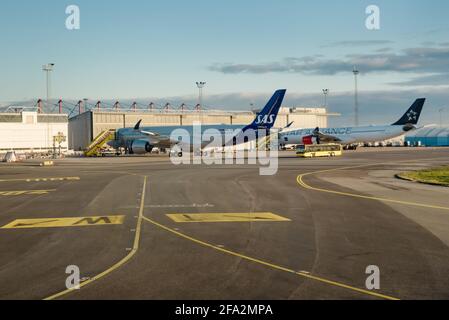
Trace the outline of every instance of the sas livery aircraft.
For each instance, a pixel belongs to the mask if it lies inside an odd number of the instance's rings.
[[[426,99],[422,98],[416,100],[412,106],[408,110],[397,122],[391,125],[377,126],[343,127],[344,128],[308,129],[303,129],[283,130],[280,134],[280,143],[283,145],[306,145],[326,143],[338,143],[346,145],[368,142],[378,142],[398,137],[409,131],[416,129],[415,127],[418,123],[424,104]]]
[[[256,117],[252,123],[246,126],[234,125],[201,125],[200,137],[194,137],[195,131],[193,126],[173,126],[151,127],[141,127],[141,119],[134,128],[129,128],[119,129],[116,133],[116,139],[108,143],[116,149],[124,148],[127,153],[132,154],[141,154],[150,153],[153,148],[165,149],[168,148],[177,149],[178,156],[182,157],[182,150],[192,150],[194,138],[202,142],[201,148],[211,143],[211,141],[205,142],[201,140],[202,134],[209,129],[214,129],[219,131],[222,136],[223,145],[229,145],[229,143],[236,143],[240,137],[246,136],[250,137],[247,131],[252,130],[257,133],[258,130],[266,130],[267,134],[272,129],[276,121],[281,106],[286,93],[285,89],[276,91],[263,109]],[[180,129],[181,135],[176,134],[177,140],[173,140],[172,134],[176,129]],[[230,141],[225,141],[225,137],[232,137]],[[242,140],[245,142],[250,140]]]

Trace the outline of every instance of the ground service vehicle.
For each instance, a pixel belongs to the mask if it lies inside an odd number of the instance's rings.
[[[331,157],[342,156],[343,152],[343,147],[339,144],[324,144],[320,145],[301,145],[297,147],[296,153],[298,157],[308,158],[321,157]]]

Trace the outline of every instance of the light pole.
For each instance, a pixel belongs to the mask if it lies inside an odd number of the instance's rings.
[[[201,106],[202,108],[203,96],[203,89],[206,84],[206,82],[196,82],[196,84],[199,90],[199,95],[198,102],[199,106]]]
[[[51,97],[51,72],[52,72],[55,65],[54,63],[48,63],[50,64],[43,65],[42,69],[45,73],[46,71],[46,82],[47,100],[47,105],[48,107]]]
[[[359,126],[359,111],[358,92],[358,80],[359,70],[354,66],[353,72],[354,76],[355,84],[355,97],[354,95],[355,103],[354,115],[355,121],[355,126]]]
[[[323,90],[324,98],[324,107],[327,108],[327,97],[329,93],[329,89],[323,89],[322,92]]]

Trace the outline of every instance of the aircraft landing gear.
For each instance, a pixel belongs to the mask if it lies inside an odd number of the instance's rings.
[[[182,148],[179,148],[181,147],[175,145],[170,151],[169,154],[170,157],[175,156],[179,157],[179,158],[183,157],[183,152]]]
[[[176,156],[180,158],[183,157],[183,153],[181,152],[175,153],[171,152],[170,151],[169,156],[172,157]]]

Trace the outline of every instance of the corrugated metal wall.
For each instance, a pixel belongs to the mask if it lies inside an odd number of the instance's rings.
[[[420,144],[425,146],[434,147],[444,147],[449,146],[449,127],[440,127],[432,126],[430,127],[426,127],[419,130],[413,132],[407,135],[405,141],[413,145],[418,145]]]
[[[68,127],[69,131],[69,149],[77,151],[83,150],[89,145],[93,138],[92,127],[93,123],[92,122],[92,112],[87,112],[70,119]]]

